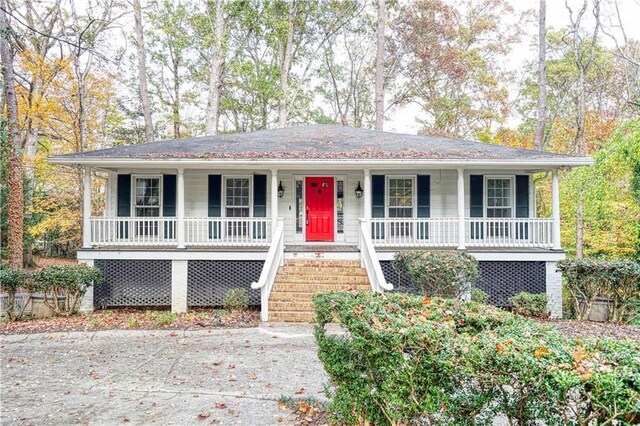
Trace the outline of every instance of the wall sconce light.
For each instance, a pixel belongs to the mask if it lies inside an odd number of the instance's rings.
[[[281,181],[280,180],[279,185],[277,190],[278,194],[278,198],[282,198],[284,194],[285,190],[285,188],[283,186]]]
[[[360,181],[359,181],[356,189],[355,192],[357,198],[361,198],[363,195],[363,190],[360,184]]]

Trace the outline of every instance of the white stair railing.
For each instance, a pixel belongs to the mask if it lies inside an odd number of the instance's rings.
[[[284,264],[284,227],[282,218],[278,218],[276,228],[273,233],[273,237],[271,243],[259,280],[251,284],[251,288],[261,290],[261,320],[266,322],[269,318],[269,312],[268,307],[269,297],[273,287],[278,269]]]
[[[359,244],[361,263],[362,267],[366,270],[370,283],[372,291],[380,293],[387,291],[393,290],[393,285],[387,282],[385,278],[371,238],[371,221],[364,219],[360,219],[360,244]]]

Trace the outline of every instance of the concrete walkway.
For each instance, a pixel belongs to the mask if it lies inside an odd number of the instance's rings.
[[[328,379],[317,356],[311,325],[271,324],[249,329],[184,331],[147,331],[129,330],[0,336],[0,424],[97,424],[232,424],[255,425],[290,424],[293,416],[286,410],[278,410],[277,401],[280,396],[325,398],[321,389]]]

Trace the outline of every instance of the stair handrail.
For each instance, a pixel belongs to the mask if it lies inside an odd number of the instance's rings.
[[[271,243],[258,281],[251,284],[251,289],[261,289],[261,321],[268,321],[269,316],[268,305],[269,297],[274,284],[277,271],[284,263],[284,225],[283,218],[277,218],[277,225],[274,231]]]
[[[393,284],[387,282],[382,270],[371,236],[370,220],[360,218],[360,243],[359,247],[360,251],[361,265],[366,271],[371,285],[372,291],[380,293],[393,290]]]

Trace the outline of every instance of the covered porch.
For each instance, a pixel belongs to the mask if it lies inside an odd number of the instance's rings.
[[[471,249],[476,248],[561,250],[559,208],[558,169],[551,169],[552,189],[552,217],[535,217],[533,177],[521,170],[434,169],[409,171],[386,169],[307,171],[292,169],[273,169],[249,172],[220,170],[216,174],[200,169],[160,169],[133,173],[129,170],[98,170],[107,179],[104,214],[92,217],[91,181],[97,170],[84,166],[83,248],[212,249],[253,248],[264,251],[271,247],[276,228],[282,227],[284,245],[318,247],[342,246],[361,247],[363,237],[370,239],[373,248],[383,250],[421,248]],[[316,195],[324,184],[326,195]]]

